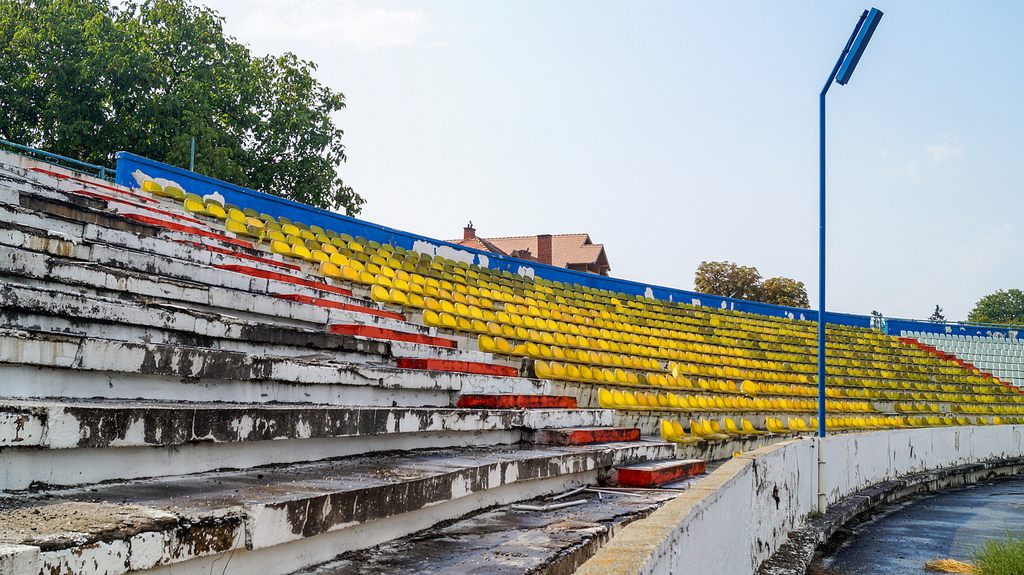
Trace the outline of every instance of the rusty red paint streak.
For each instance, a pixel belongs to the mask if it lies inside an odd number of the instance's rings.
[[[571,430],[566,439],[566,444],[571,445],[582,445],[598,443],[638,441],[641,435],[639,428],[608,428],[606,429],[581,429]]]
[[[271,294],[275,297],[306,304],[326,308],[357,312],[402,321],[406,320],[405,316],[399,313],[368,307],[344,303],[326,299],[299,294]]]
[[[247,242],[221,234],[191,226],[176,223],[152,217],[139,214],[123,214],[123,217],[135,221],[168,229],[175,231],[216,239],[222,242],[252,249],[253,245],[249,242]]]
[[[328,326],[328,332],[340,335],[350,335],[375,339],[391,340],[429,345],[447,348],[455,348],[458,344],[453,340],[430,336],[422,334],[405,332],[372,326],[353,324],[336,324]]]
[[[299,266],[288,264],[270,259],[252,255],[221,247],[208,245],[197,242],[186,240],[174,240],[180,243],[191,246],[198,249],[204,249],[216,253],[253,261],[276,267],[278,267],[292,271],[302,271]]]
[[[538,395],[463,395],[458,398],[456,406],[460,408],[493,409],[523,409],[546,408],[577,409],[577,402],[574,397],[566,396]]]
[[[397,367],[409,369],[455,372],[485,375],[515,377],[519,375],[517,369],[513,367],[482,363],[456,360],[430,359],[406,358],[399,358]]]
[[[260,278],[303,286],[340,295],[351,296],[352,291],[334,286],[321,282],[299,278],[285,274],[271,271],[263,270],[249,266],[228,264],[217,264],[212,267]]]
[[[84,189],[80,189],[70,192],[77,194],[104,200],[104,201],[120,203],[146,210],[166,216],[186,221],[200,225],[206,225],[201,220],[149,206],[142,205],[131,201],[107,195],[89,191]]]
[[[704,474],[706,470],[705,461],[695,460],[688,461],[681,461],[672,466],[649,469],[627,467],[618,469],[618,485],[625,487],[652,487],[678,480]]]
[[[158,203],[157,200],[136,194],[128,190],[107,184],[89,180],[52,171],[37,167],[34,167],[29,170],[48,175],[60,179],[73,181],[87,185],[135,197],[142,201],[153,203]]]

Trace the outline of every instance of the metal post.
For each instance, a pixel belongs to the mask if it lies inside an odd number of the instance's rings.
[[[191,139],[190,157],[189,166],[189,171],[194,171],[195,151],[195,147],[196,141],[194,135]]]
[[[817,505],[819,514],[826,512],[825,475],[826,461],[824,457],[824,439],[826,435],[826,324],[826,190],[826,96],[868,14],[866,9],[861,16],[819,96],[819,263],[818,352],[817,378],[818,388],[818,438],[816,442],[817,462]]]

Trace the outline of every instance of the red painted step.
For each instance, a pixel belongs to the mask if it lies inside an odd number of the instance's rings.
[[[375,339],[391,340],[429,345],[447,348],[457,348],[457,343],[453,340],[416,333],[405,332],[373,326],[354,324],[334,324],[328,326],[328,332],[340,335],[351,335]]]
[[[399,368],[466,373],[497,376],[515,377],[519,375],[518,368],[477,362],[455,360],[408,358],[401,358],[397,360]]]
[[[547,408],[577,409],[577,402],[574,397],[566,396],[538,395],[463,395],[458,398],[456,406],[460,408],[495,409],[524,409]]]
[[[248,254],[238,251],[220,247],[207,245],[197,242],[189,240],[175,240],[180,243],[191,246],[195,249],[202,249],[216,253],[256,262],[271,266],[280,268],[291,271],[302,271],[299,266],[276,261],[271,259]]]
[[[216,239],[222,242],[248,248],[254,247],[251,243],[200,228],[181,224],[139,214],[124,214],[123,217],[142,223],[161,227],[175,231]]]
[[[679,480],[704,474],[706,470],[705,461],[697,459],[690,459],[686,460],[672,460],[640,463],[617,468],[617,485],[625,487],[652,487]]]
[[[318,281],[308,280],[281,273],[271,271],[263,270],[249,266],[226,264],[219,264],[214,266],[216,268],[270,280],[278,281],[312,288],[340,295],[351,296],[352,292],[349,290],[324,283]]]
[[[75,194],[82,195],[102,200],[126,205],[158,214],[162,216],[171,218],[197,225],[205,226],[205,223],[200,220],[191,217],[150,206],[104,194],[90,191],[84,189],[80,189],[70,192]]]
[[[608,427],[604,428],[576,428],[541,430],[536,435],[535,443],[558,445],[585,445],[599,443],[638,441],[641,435],[639,428],[623,427]]]
[[[88,180],[36,167],[34,167],[29,170],[48,175],[60,179],[74,181],[83,184],[133,197],[140,201],[148,203],[160,203],[153,198],[134,193],[127,189],[95,181]]]
[[[363,313],[376,316],[393,319],[400,321],[405,321],[406,317],[402,314],[385,310],[341,302],[299,294],[273,294],[274,297],[320,307]]]

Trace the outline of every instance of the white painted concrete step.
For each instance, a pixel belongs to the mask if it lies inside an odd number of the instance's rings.
[[[143,398],[157,400],[224,401],[263,403],[272,401],[375,406],[454,406],[457,394],[513,393],[551,395],[551,384],[539,380],[394,368],[382,365],[340,363],[315,352],[306,358],[262,356],[187,346],[132,343],[99,338],[0,328],[0,395],[15,398],[52,397],[89,398]]]
[[[27,489],[32,485],[66,486],[164,475],[171,469],[177,474],[205,472],[221,468],[243,468],[308,461],[385,451],[514,444],[529,438],[534,430],[580,425],[610,425],[614,414],[608,410],[496,410],[441,408],[350,407],[309,404],[286,405],[98,400],[6,400],[0,400],[0,448],[5,453],[0,468],[0,492]]]
[[[129,250],[120,252],[116,257],[97,257],[104,251],[89,240],[70,242],[61,236],[33,235],[19,230],[5,229],[0,221],[0,260],[6,260],[10,275],[45,281],[48,289],[61,289],[61,281],[71,287],[86,284],[94,288],[104,287],[116,289],[132,279],[144,289],[137,294],[172,299],[194,306],[215,304],[204,302],[203,291],[213,294],[210,299],[223,293],[229,297],[216,297],[224,309],[239,313],[275,315],[275,308],[291,309],[303,319],[307,316],[318,318],[317,323],[336,323],[369,325],[397,331],[433,335],[437,330],[398,319],[402,310],[385,310],[385,306],[366,298],[331,293],[323,294],[306,287],[267,280],[266,287],[273,289],[255,292],[249,289],[257,278],[241,277],[244,281],[225,284],[225,276],[239,275],[229,271],[209,268],[217,262],[186,262],[186,270],[197,263],[206,270],[196,277],[180,274],[181,270],[161,274],[164,259],[153,263],[154,252]],[[84,277],[75,267],[85,267],[92,276],[122,278],[119,283],[106,282],[103,287],[97,284],[97,278]],[[138,271],[139,266],[125,266],[123,259],[151,262],[144,271]],[[217,284],[196,282],[197,277],[216,278]],[[285,298],[304,298],[307,303],[291,301]],[[148,286],[152,283],[163,284],[159,290]],[[173,247],[179,254],[183,248],[175,243]],[[310,280],[325,281],[317,276],[308,276]],[[118,232],[125,236],[139,240],[135,236]],[[19,247],[26,253],[15,253]]]
[[[174,573],[209,573],[214,566],[219,573],[284,573],[328,560],[345,551],[372,546],[479,509],[594,483],[613,466],[670,456],[674,448],[664,443],[642,442],[601,446],[546,448],[484,448],[367,456],[274,468],[172,477],[0,498],[0,540],[8,544],[0,549],[0,563],[19,561],[33,572],[103,572],[111,575],[175,564]]]
[[[222,314],[193,310],[186,307],[155,302],[139,303],[106,297],[90,296],[0,281],[0,316],[9,329],[24,329],[83,336],[102,333],[105,338],[128,342],[206,347],[229,351],[284,357],[307,356],[312,352],[328,354],[335,360],[359,363],[369,360],[379,362],[390,357],[414,357],[483,362],[489,361],[489,354],[422,344],[335,334],[320,328],[304,328],[269,322],[248,321]]]

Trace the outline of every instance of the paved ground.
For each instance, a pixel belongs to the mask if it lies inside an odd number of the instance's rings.
[[[564,498],[559,501],[587,500],[587,504],[551,511],[518,511],[505,505],[365,550],[348,553],[331,562],[296,572],[305,575],[520,575],[537,572],[559,558],[578,550],[594,539],[604,536],[608,529],[646,515],[676,495],[678,491],[634,490],[631,495],[623,494],[586,492]],[[545,505],[553,502],[549,497],[522,502],[533,505]],[[694,480],[673,484],[676,489],[683,489]]]
[[[979,485],[915,499],[886,510],[861,524],[852,526],[850,535],[838,548],[815,561],[809,573],[819,575],[928,575],[923,566],[929,559],[948,558],[970,561],[975,548],[986,539],[1004,537],[1007,531],[1024,532],[1024,477],[1011,480]]]

